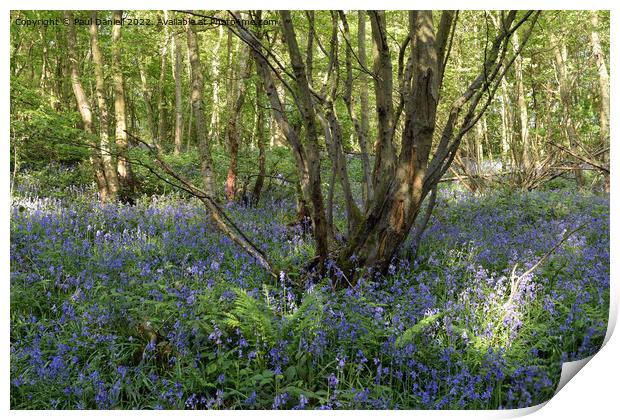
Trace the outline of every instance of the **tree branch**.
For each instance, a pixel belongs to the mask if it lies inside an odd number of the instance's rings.
[[[201,200],[209,211],[212,218],[221,231],[249,254],[256,259],[259,264],[274,278],[278,280],[278,275],[265,255],[238,227],[226,214],[218,205],[213,198],[203,190],[195,186],[192,182],[182,175],[178,173],[166,162],[161,157],[155,148],[142,140],[126,131],[131,138],[147,147],[160,167],[169,175],[181,183],[186,191]]]

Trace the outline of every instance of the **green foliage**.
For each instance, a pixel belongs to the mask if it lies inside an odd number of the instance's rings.
[[[441,313],[437,313],[426,317],[421,320],[413,326],[404,331],[402,335],[397,339],[397,345],[402,346],[408,342],[412,341],[417,335],[423,333],[425,329],[430,326],[436,321],[444,314]]]
[[[301,292],[272,279],[208,227],[200,205],[171,195],[152,200],[138,200],[135,206],[99,205],[85,198],[33,199],[37,191],[18,197],[12,213],[11,346],[11,403],[13,408],[102,408],[273,408],[276,395],[289,394],[284,408],[293,408],[303,396],[308,407],[357,408],[444,408],[518,406],[549,398],[560,375],[560,361],[595,351],[602,343],[608,312],[609,289],[602,286],[608,267],[592,262],[608,240],[604,229],[590,228],[556,254],[529,279],[514,312],[518,318],[506,318],[512,251],[530,264],[554,242],[556,225],[584,215],[594,223],[603,223],[610,216],[607,201],[595,196],[579,196],[565,191],[508,195],[496,193],[483,198],[442,191],[429,228],[434,234],[425,240],[416,261],[401,260],[390,275],[363,279],[355,290],[332,291],[327,278]],[[264,209],[230,208],[231,213],[265,243],[269,243],[270,253],[293,254],[286,258],[304,258],[306,247],[273,239],[293,208],[270,208],[273,226],[264,220]],[[66,379],[49,367],[64,350],[77,361],[65,369]],[[486,253],[494,249],[476,245],[485,236],[500,248],[497,255]],[[546,233],[526,244],[517,241],[542,229]],[[437,385],[435,396],[425,401],[426,384]],[[503,232],[515,240],[507,245],[493,235]],[[464,396],[441,407],[441,400],[455,394]],[[447,231],[457,226],[459,234],[442,236]],[[465,381],[462,389],[453,387],[454,381]]]
[[[250,338],[257,338],[271,345],[275,344],[275,336],[273,314],[269,307],[262,301],[249,296],[245,290],[238,288],[232,289],[237,296],[232,311],[226,314],[227,319],[226,324],[231,328],[240,328],[244,336]],[[265,286],[266,295],[268,296],[268,291]]]
[[[80,162],[88,157],[89,151],[85,145],[87,140],[83,131],[76,128],[79,118],[76,112],[58,111],[51,106],[49,99],[43,96],[35,89],[28,87],[19,79],[13,78],[11,82],[11,104],[12,108],[11,129],[11,164],[16,165],[40,168],[53,161],[65,164],[74,164]]]

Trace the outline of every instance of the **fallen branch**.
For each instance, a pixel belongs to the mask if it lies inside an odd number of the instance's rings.
[[[236,225],[219,206],[211,196],[201,189],[195,186],[192,182],[182,175],[178,174],[171,166],[162,159],[157,150],[147,143],[137,137],[126,131],[131,138],[147,147],[162,170],[182,184],[185,190],[200,200],[210,212],[212,218],[220,230],[255,259],[269,274],[277,280],[278,275],[264,253],[255,245],[251,241]]]
[[[611,173],[609,167],[602,166],[603,164],[598,162],[594,162],[593,160],[580,156],[569,149],[565,147],[552,142],[548,142],[552,145],[567,153],[575,158],[596,168],[607,174]]]
[[[510,277],[511,285],[511,292],[509,298],[502,306],[502,310],[503,314],[494,329],[494,334],[491,341],[496,342],[500,337],[495,333],[497,333],[506,320],[509,314],[509,310],[519,290],[520,285],[523,279],[543,263],[566,241],[575,233],[584,228],[586,224],[583,224],[569,232],[564,231],[563,237],[541,258],[530,268],[519,276],[515,275],[518,263],[513,266]]]
[[[450,166],[449,169],[455,176],[455,180],[457,180],[467,189],[474,194],[475,194],[476,191],[465,181],[464,177],[459,174],[455,169]],[[466,177],[473,177],[470,175],[466,175]]]
[[[565,231],[562,238],[541,258],[531,267],[519,276],[515,276],[516,268],[517,270],[518,263],[515,264],[512,270],[510,278],[511,282],[511,293],[508,299],[502,307],[505,312],[504,316],[502,318],[502,323],[506,318],[508,309],[512,304],[518,292],[521,283],[524,278],[531,273],[542,264],[565,242],[574,234],[584,228],[586,224],[583,224],[578,227],[568,232]]]

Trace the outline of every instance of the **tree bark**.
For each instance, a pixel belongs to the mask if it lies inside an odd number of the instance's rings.
[[[562,107],[564,119],[564,123],[563,127],[570,147],[573,152],[577,152],[579,141],[578,136],[573,119],[571,115],[572,106],[570,82],[568,77],[567,62],[568,55],[566,45],[562,43],[559,39],[552,34],[552,38],[556,71],[559,84],[559,91]],[[583,188],[584,184],[583,174],[581,169],[577,168],[573,170],[577,185],[579,188]]]
[[[239,58],[240,64],[239,77],[235,84],[236,97],[229,116],[229,120],[227,130],[228,144],[230,156],[230,161],[227,174],[226,189],[226,196],[229,201],[234,201],[236,193],[236,186],[238,159],[238,154],[240,135],[239,120],[241,116],[241,111],[245,100],[246,92],[246,81],[249,77],[251,68],[249,60],[249,49],[244,47],[243,52]]]
[[[182,80],[182,52],[176,34],[172,37],[172,49],[174,52],[174,60],[173,75],[175,82],[175,123],[174,154],[178,156],[181,152],[182,147],[183,125]]]
[[[316,242],[319,272],[323,272],[328,255],[327,226],[321,186],[320,167],[320,157],[318,147],[318,139],[314,107],[312,101],[312,97],[306,74],[306,70],[302,60],[290,13],[290,11],[280,11],[285,41],[287,45],[294,75],[299,98],[299,107],[306,134],[306,169],[307,177],[302,177],[302,188],[305,196],[309,196],[312,204],[312,213],[313,231]]]
[[[436,120],[439,85],[439,65],[431,12],[425,11],[420,12],[412,11],[410,15],[410,49],[412,69],[411,84],[407,91],[404,104],[405,118],[402,133],[400,155],[386,153],[387,157],[395,163],[395,169],[384,182],[384,189],[375,189],[373,204],[357,231],[337,258],[338,266],[349,275],[349,283],[354,282],[356,267],[374,267],[384,272],[410,231],[425,197],[434,187],[451,164],[462,138],[483,114],[492,98],[491,94],[479,107],[485,92],[494,92],[508,67],[502,65],[511,36],[533,13],[528,11],[514,26],[515,11],[508,12],[504,17],[502,27],[489,50],[481,71],[461,96],[454,101],[431,161],[429,160]],[[386,43],[382,41],[385,25],[380,16],[371,14],[376,50],[389,57],[389,50]],[[378,77],[376,98],[379,122],[385,101],[381,94],[385,89],[380,79],[387,80],[392,75],[375,59],[375,73],[384,77]],[[457,123],[461,110],[468,103],[468,109],[457,129]],[[524,39],[527,40],[533,24]],[[386,58],[385,66],[391,65]]]
[[[598,70],[599,82],[599,93],[600,97],[599,108],[599,122],[600,130],[599,134],[602,147],[607,147],[610,143],[610,131],[609,127],[610,119],[610,85],[609,76],[603,51],[597,30],[598,26],[598,11],[591,11],[591,23],[593,28],[591,34],[591,41],[594,58]],[[605,176],[605,191],[609,193],[610,183],[610,177],[607,173]],[[608,162],[609,156],[606,152],[602,158]]]
[[[385,14],[381,11],[369,11],[373,40],[373,62],[376,110],[377,116],[377,132],[378,136],[375,148],[375,163],[373,171],[373,189],[375,194],[384,195],[387,191],[388,185],[394,174],[396,164],[395,159],[395,150],[392,140],[394,130],[393,99],[393,86],[392,63],[387,36]]]
[[[204,85],[196,32],[193,25],[187,23],[186,28],[188,48],[190,56],[190,60],[192,77],[192,85],[191,100],[192,106],[199,152],[201,163],[201,172],[205,191],[211,198],[215,199],[215,182],[213,168],[213,164],[210,149],[210,145],[207,138],[204,119],[203,98]]]
[[[124,85],[121,62],[121,29],[122,25],[114,23],[112,32],[113,64],[112,62],[113,76],[114,104],[116,125],[115,136],[117,155],[117,170],[119,179],[120,193],[122,199],[126,199],[130,201],[134,189],[132,172],[130,164],[127,159],[128,139],[127,133]],[[122,18],[122,10],[114,10],[113,17],[115,22],[120,22]]]
[[[266,167],[265,142],[264,117],[264,110],[261,99],[261,89],[258,83],[256,85],[256,101],[257,123],[257,128],[256,133],[258,152],[259,150],[258,165],[258,169],[259,171],[253,188],[252,197],[253,204],[256,205],[259,203],[263,187],[265,177]]]
[[[338,70],[339,66],[338,49],[338,30],[339,26],[338,13],[332,11],[332,34],[328,56],[330,60],[318,101],[322,104],[324,115],[318,114],[326,134],[326,142],[332,163],[332,181],[330,187],[328,201],[328,223],[330,232],[333,232],[333,224],[331,219],[333,207],[333,198],[336,176],[340,182],[343,193],[347,220],[347,237],[351,235],[361,218],[361,214],[354,200],[349,180],[343,146],[343,130],[336,111],[335,102],[338,94],[339,78]],[[352,83],[352,73],[349,65],[347,74],[348,74],[344,97],[350,117],[356,126],[356,131],[360,133],[361,127],[354,111],[351,97]],[[341,11],[340,16],[347,42],[350,46],[350,39],[347,20]],[[348,61],[350,64],[350,50],[347,48]]]
[[[528,110],[525,95],[523,76],[523,62],[522,58],[519,54],[515,61],[515,75],[517,95],[517,105],[519,112],[519,122],[521,145],[521,161],[523,165],[523,169],[526,174],[530,169],[533,163],[531,154],[532,154],[529,135],[529,129]],[[512,39],[515,52],[517,50],[519,43],[517,34],[515,34]]]
[[[501,83],[501,105],[502,127],[502,162],[506,169],[511,165],[511,160],[514,164],[514,159],[512,159],[510,154],[514,147],[512,136],[512,126],[513,128],[510,100],[508,93],[507,84],[504,78]]]
[[[50,62],[47,35],[47,26],[41,26],[40,30],[42,45],[42,65],[40,79],[40,88],[43,90],[48,92],[50,106],[57,111],[59,108],[59,94],[53,81]]]
[[[358,11],[358,28],[357,35],[359,65],[363,67],[359,75],[360,103],[360,113],[361,133],[358,137],[364,178],[363,177],[364,204],[364,208],[368,209],[368,203],[372,201],[373,193],[373,186],[367,139],[369,138],[370,131],[369,126],[369,114],[368,85],[366,70],[367,66],[366,51],[366,14],[362,11]]]
[[[346,47],[345,60],[347,75],[345,86],[345,91],[343,97],[349,115],[357,135],[361,155],[363,174],[363,195],[364,207],[365,209],[372,198],[372,179],[370,171],[370,166],[367,148],[367,129],[365,132],[363,120],[366,118],[366,130],[368,124],[367,117],[364,117],[364,105],[368,108],[367,97],[367,87],[363,86],[362,90],[366,90],[366,97],[362,102],[366,101],[362,108],[362,122],[358,118],[355,110],[352,96],[353,94],[353,79],[351,50],[352,46],[348,22],[344,13],[340,11],[340,17],[346,42],[349,48]],[[348,210],[348,215],[351,222],[357,223],[360,216],[359,211],[355,211],[356,206],[350,193],[350,189],[348,179],[346,172],[346,162],[339,162],[343,167],[339,168],[343,178],[345,194],[350,195],[347,200],[351,199]],[[335,150],[337,156],[344,153],[338,153],[342,148],[342,141],[339,124],[337,128],[334,123],[336,131],[336,135],[332,136],[339,143],[335,143],[340,150]],[[330,114],[332,120],[337,123],[335,110],[331,101],[331,107]],[[358,42],[365,43],[365,36],[363,28],[361,37],[358,30]],[[365,49],[363,46],[358,48],[358,52],[365,54]],[[336,96],[335,87],[330,96],[332,98]],[[360,63],[365,67],[365,59],[360,59]],[[361,25],[365,25],[362,14]],[[349,227],[351,231],[353,226],[350,222]],[[361,74],[365,75],[362,70]]]
[[[307,37],[306,58],[306,72],[310,86],[313,84],[313,57],[315,32],[315,15],[313,10],[306,12],[308,20],[309,28]]]
[[[105,202],[110,199],[110,195],[103,167],[101,155],[99,149],[99,144],[92,140],[93,134],[93,124],[91,108],[81,83],[78,65],[75,29],[73,15],[72,11],[64,11],[64,18],[69,22],[67,33],[67,51],[69,58],[69,64],[71,75],[71,84],[81,118],[91,150],[90,160],[93,168],[101,202]]]
[[[213,53],[213,58],[211,62],[212,83],[213,83],[210,126],[209,127],[209,139],[219,138],[220,120],[219,115],[220,111],[219,107],[220,97],[219,98],[220,93],[219,52],[221,47],[221,43],[224,35],[224,29],[221,25],[218,30],[218,38]]]
[[[166,90],[165,87],[167,72],[167,60],[168,42],[170,41],[169,36],[168,26],[164,24],[164,38],[160,53],[160,69],[158,86],[157,117],[158,126],[157,131],[157,140],[155,144],[156,147],[161,153],[163,140],[166,138],[167,126]],[[168,12],[164,9],[164,19],[168,20]]]
[[[344,274],[339,285],[353,285],[359,276],[358,268],[373,267],[385,270],[409,233],[425,197],[437,184],[452,162],[464,135],[470,131],[488,107],[503,77],[514,61],[515,55],[510,60],[506,59],[511,37],[517,29],[534,16],[517,50],[517,55],[529,37],[540,13],[529,11],[519,14],[515,10],[503,14],[501,24],[477,76],[453,102],[437,145],[430,160],[439,97],[440,79],[439,61],[432,16],[430,11],[410,12],[409,19],[410,54],[407,77],[403,78],[406,94],[402,94],[403,130],[394,130],[396,118],[392,103],[393,91],[391,58],[384,13],[370,11],[375,49],[374,76],[378,129],[377,161],[373,172],[374,193],[371,205],[344,247],[337,250],[336,261]],[[320,115],[314,107],[329,101],[310,87],[295,35],[290,12],[280,12],[285,43],[288,49],[292,72],[288,71],[270,51],[247,29],[240,25],[235,26],[236,33],[250,46],[275,118],[291,146],[299,174],[301,198],[310,205],[316,246],[316,261],[321,269],[329,253],[320,181],[316,118],[330,116],[330,106],[325,107],[325,115]],[[302,143],[297,129],[290,123],[272,77],[277,77],[290,93],[304,126],[306,142]],[[397,132],[400,136],[400,154],[396,154],[393,138]],[[337,120],[329,130],[332,135],[338,126]],[[237,20],[239,15],[231,12]]]
[[[188,101],[189,114],[187,126],[187,145],[186,147],[189,151],[192,139],[194,139],[194,133],[192,130],[194,126],[193,109],[193,105],[190,99],[189,103]],[[190,82],[190,90],[191,88],[192,72],[191,68],[190,57],[190,52],[188,48],[186,58],[188,79]],[[211,138],[211,136],[208,137]]]
[[[378,267],[382,271],[387,269],[394,255],[410,231],[424,197],[424,181],[435,125],[436,110],[438,103],[438,64],[432,15],[431,11],[412,11],[410,15],[411,51],[413,62],[412,92],[406,98],[404,127],[402,135],[401,150],[393,179],[385,181],[385,192],[375,189],[375,200],[367,218],[350,241],[345,251],[338,260],[339,267],[345,267],[345,272],[352,272],[352,259],[357,265]],[[376,37],[385,31],[385,23],[376,15],[373,30]],[[381,86],[377,86],[377,110],[380,115],[382,106],[386,106],[384,98],[378,98]],[[377,43],[380,50],[389,57],[388,45],[379,39]],[[385,69],[377,68],[383,76],[387,77]],[[390,160],[397,161],[393,156],[389,156]],[[383,66],[388,66],[386,59]]]
[[[479,176],[482,172],[482,167],[484,156],[484,152],[483,147],[485,130],[484,132],[484,118],[480,118],[482,119],[475,125],[475,130],[474,153],[476,168],[476,172]]]
[[[338,172],[338,165],[336,153],[334,149],[334,141],[330,127],[324,115],[318,114],[319,120],[324,132],[326,147],[332,162],[329,185],[327,194],[326,213],[326,220],[328,233],[332,239],[334,237],[333,213],[334,211],[334,198]]]
[[[441,89],[445,70],[452,46],[452,39],[455,29],[456,19],[459,13],[452,10],[444,10],[442,13],[436,39],[438,66],[439,75],[438,78],[438,83]]]
[[[91,22],[89,28],[91,43],[91,47],[96,83],[96,93],[99,115],[99,126],[100,149],[102,164],[106,180],[108,193],[108,199],[112,201],[116,199],[119,187],[115,163],[110,153],[110,142],[108,133],[109,129],[109,123],[108,110],[105,98],[105,92],[103,68],[103,61],[98,39],[98,29],[96,23],[97,15],[97,11],[91,11],[90,16]]]
[[[146,111],[147,123],[149,131],[151,138],[151,142],[154,146],[157,136],[157,129],[154,122],[153,112],[153,108],[151,100],[151,93],[149,88],[146,74],[144,70],[144,66],[141,60],[135,60],[135,63],[138,69],[140,77],[142,94]]]
[[[321,188],[320,163],[315,117],[310,90],[305,72],[305,67],[302,61],[289,12],[283,10],[280,14],[282,19],[285,37],[295,78],[295,85],[299,93],[296,105],[301,111],[303,123],[305,127],[307,140],[304,148],[298,133],[288,120],[284,107],[273,80],[270,65],[262,50],[262,46],[256,36],[240,25],[238,35],[249,45],[272,110],[273,117],[291,146],[298,171],[302,200],[312,205],[311,213],[315,243],[316,263],[319,272],[323,272],[328,255],[327,226]],[[238,19],[238,15],[233,13],[234,18]]]

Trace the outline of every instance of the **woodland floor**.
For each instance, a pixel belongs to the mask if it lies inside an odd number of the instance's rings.
[[[609,197],[562,190],[511,194],[495,192],[476,197],[454,189],[442,191],[416,260],[395,259],[388,276],[365,275],[356,288],[333,292],[328,279],[299,289],[272,280],[245,254],[210,225],[200,204],[172,195],[140,200],[135,206],[99,204],[90,190],[63,191],[61,199],[42,194],[34,184],[22,183],[14,192],[11,214],[11,408],[165,408],[275,408],[513,408],[535,405],[552,397],[559,379],[560,362],[590,356],[599,349],[606,331],[609,300]],[[290,267],[290,276],[313,254],[312,239],[285,226],[294,216],[294,202],[266,197],[257,208],[229,204],[227,211],[279,267]],[[542,265],[522,280],[512,305],[505,307],[511,288],[509,278],[515,263],[517,275],[527,270],[559,241],[564,231],[584,224],[584,228],[571,237]]]

